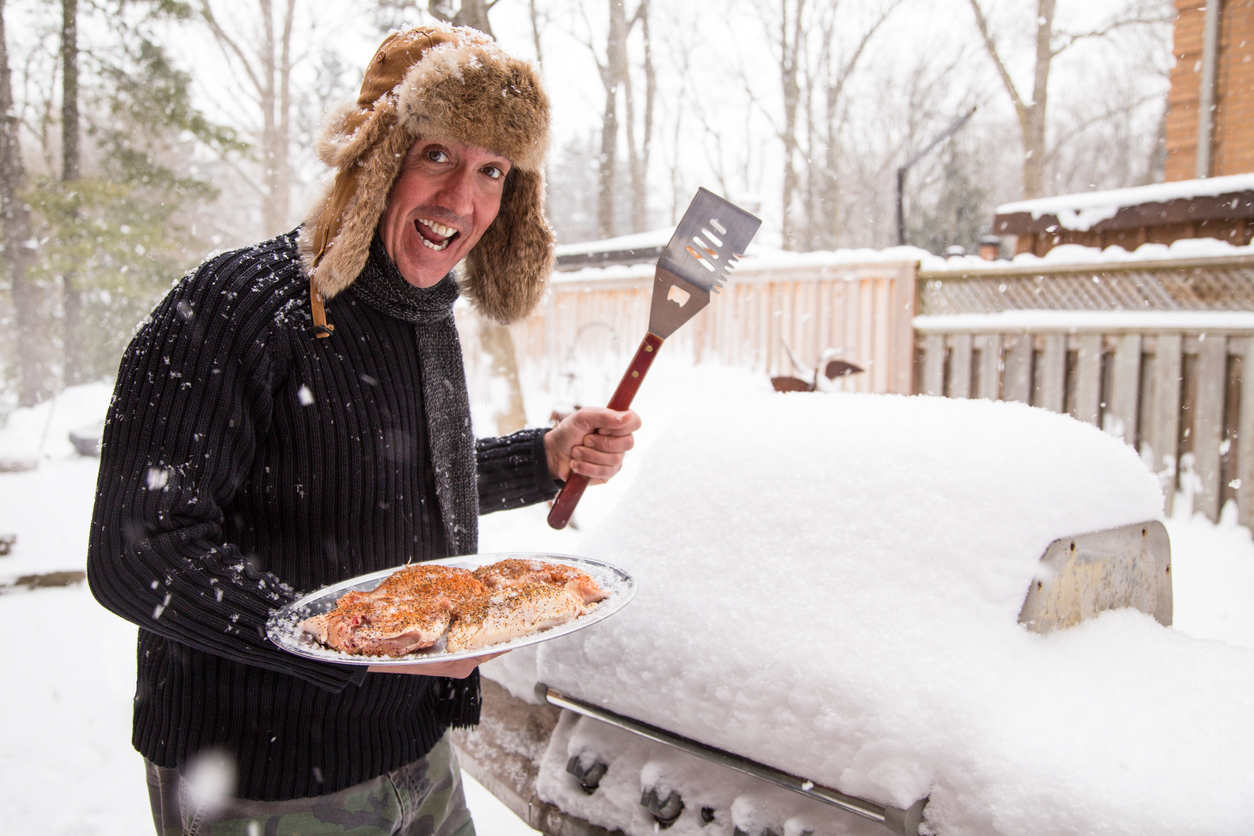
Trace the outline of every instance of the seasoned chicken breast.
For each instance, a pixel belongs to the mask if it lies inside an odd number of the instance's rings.
[[[565,587],[542,582],[513,584],[499,589],[489,596],[477,599],[457,613],[449,630],[447,646],[449,653],[484,648],[565,623],[587,612],[587,607],[578,594]]]
[[[580,598],[586,604],[594,603],[608,597],[589,574],[573,567],[528,559],[510,558],[474,570],[473,575],[490,589],[495,590],[523,584],[540,583],[565,587]]]

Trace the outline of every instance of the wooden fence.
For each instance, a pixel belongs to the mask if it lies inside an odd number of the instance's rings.
[[[1254,491],[1254,444],[1240,442],[1254,438],[1254,386],[1242,386],[1245,369],[1254,369],[1254,257],[1056,267],[1033,270],[996,268],[967,272],[920,272],[919,315],[914,322],[917,335],[916,392],[954,397],[980,397],[1024,402],[1093,423],[1133,445],[1162,480],[1170,512],[1177,490],[1193,494],[1193,509],[1216,521],[1225,502],[1235,500],[1240,521],[1248,525]]]
[[[1254,386],[1242,387],[1245,369],[1254,369],[1254,256],[1040,267],[1000,267],[923,271],[913,261],[852,262],[812,253],[780,267],[744,262],[708,307],[667,341],[667,352],[759,370],[765,376],[797,374],[785,345],[811,370],[826,349],[866,370],[837,382],[845,391],[977,397],[1019,401],[1086,420],[1130,442],[1162,478],[1169,512],[1179,490],[1192,494],[1195,509],[1215,520],[1227,500],[1236,501],[1240,522],[1249,525],[1254,498],[1254,443],[1240,443],[1254,437]],[[653,278],[652,264],[555,274],[551,291],[537,314],[512,330],[520,369],[553,392],[576,365],[594,363],[606,369],[611,388],[647,330]],[[468,362],[479,363],[475,341],[468,339]]]
[[[709,360],[760,370],[764,377],[797,373],[788,355],[789,348],[812,371],[823,351],[831,349],[866,372],[842,379],[840,386],[852,392],[911,393],[913,385],[913,332],[915,264],[907,262],[861,263],[817,263],[765,268],[747,262],[737,269],[709,306],[667,340],[667,353],[684,351],[698,361]],[[560,377],[563,367],[592,358],[623,370],[647,331],[654,271],[653,265],[556,275],[544,306],[531,320],[513,331],[520,363],[543,364],[552,377]]]

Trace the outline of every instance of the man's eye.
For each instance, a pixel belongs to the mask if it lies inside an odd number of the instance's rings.
[[[499,179],[505,176],[505,174],[502,169],[496,166],[486,166],[483,170],[486,175],[492,179]]]
[[[448,155],[442,150],[437,148],[427,149],[426,155],[428,159],[433,162],[444,162],[448,159]]]

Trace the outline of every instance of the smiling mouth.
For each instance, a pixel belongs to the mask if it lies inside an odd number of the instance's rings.
[[[449,245],[460,233],[455,229],[443,225],[437,222],[421,218],[414,221],[415,227],[420,239],[424,246],[433,251],[440,252],[446,249]]]

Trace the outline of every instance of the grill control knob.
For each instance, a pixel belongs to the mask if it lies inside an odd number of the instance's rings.
[[[596,760],[586,768],[582,765],[580,756],[576,755],[567,760],[566,771],[577,779],[584,792],[590,795],[594,793],[598,788],[601,780],[607,772],[608,765],[603,762]]]
[[[648,809],[655,819],[663,829],[668,828],[678,819],[684,808],[684,804],[678,792],[672,790],[664,799],[660,799],[656,788],[649,788],[642,796],[640,804]]]

